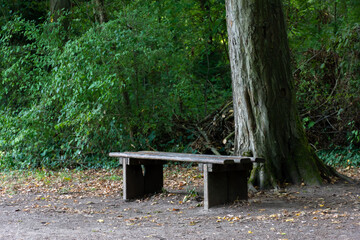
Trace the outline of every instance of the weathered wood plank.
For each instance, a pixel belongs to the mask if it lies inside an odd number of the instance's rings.
[[[126,159],[127,158],[123,158],[122,160],[124,168],[123,169],[123,182],[124,180],[123,189],[123,199],[126,200],[141,197],[145,194],[144,191],[144,178],[142,173],[142,169],[140,165],[128,165],[125,163]]]
[[[243,159],[249,159],[253,162],[261,163],[265,162],[265,159],[257,157],[238,156],[222,155],[214,155],[202,154],[182,153],[165,152],[149,151],[140,151],[136,153],[145,154],[157,155],[172,156],[180,156],[178,157],[185,156],[193,156],[197,158],[204,158],[223,159],[230,159],[234,160]]]
[[[260,158],[256,158],[239,156],[226,156],[195,154],[179,153],[157,152],[113,152],[108,155],[111,157],[144,159],[151,160],[163,160],[170,161],[193,162],[201,163],[224,164],[245,163],[254,162],[264,162],[264,159]]]
[[[247,180],[248,177],[252,168],[252,164],[244,164],[243,168],[237,168],[235,167],[231,169],[228,168],[229,165],[217,165],[216,170],[209,164],[204,164],[204,208],[209,209],[210,207],[222,204],[234,202],[236,200],[247,200],[248,197]]]
[[[238,199],[247,199],[247,179],[254,163],[260,163],[265,161],[261,158],[253,158],[241,156],[229,156],[207,155],[180,153],[156,152],[113,152],[109,154],[112,157],[118,157],[123,165],[123,177],[124,181],[123,196],[125,200],[142,197],[150,193],[160,192],[163,186],[163,165],[168,161],[193,162],[199,163],[199,165],[203,165],[204,179],[204,208],[207,209],[216,205],[232,202]]]

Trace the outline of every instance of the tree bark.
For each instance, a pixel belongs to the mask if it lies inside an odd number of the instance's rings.
[[[59,15],[61,11],[71,10],[71,1],[69,0],[50,0],[50,9],[52,16],[52,20],[55,22],[57,22],[58,19],[60,15]]]
[[[99,23],[100,24],[102,24],[108,21],[107,15],[105,10],[104,1],[105,0],[94,0],[95,9],[94,7],[94,9],[95,21]]]
[[[235,155],[250,155],[266,158],[264,183],[275,185],[279,182],[286,182],[298,183],[303,181],[308,184],[319,185],[322,181],[322,173],[329,174],[327,169],[309,145],[298,114],[296,106],[294,86],[290,66],[290,57],[285,22],[281,4],[281,0],[226,0],[227,25],[229,40],[229,50],[232,75],[233,97],[235,124]]]

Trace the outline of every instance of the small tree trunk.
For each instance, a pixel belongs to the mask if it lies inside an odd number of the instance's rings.
[[[108,21],[107,16],[104,5],[104,0],[94,0],[95,9],[94,7],[95,21],[96,21],[100,24],[102,24]]]
[[[55,22],[57,22],[61,12],[62,11],[70,10],[71,8],[71,1],[69,0],[50,0],[50,9],[52,16],[52,20]]]
[[[326,167],[322,163],[309,145],[297,112],[293,80],[290,67],[290,60],[288,43],[284,18],[280,0],[259,0],[255,1],[241,0],[226,0],[227,24],[229,39],[229,47],[232,78],[235,125],[235,155],[249,155],[262,157],[266,158],[265,171],[265,183],[276,185],[277,181],[288,181],[294,183],[304,182],[310,184],[318,184],[322,182],[320,169],[325,171]]]

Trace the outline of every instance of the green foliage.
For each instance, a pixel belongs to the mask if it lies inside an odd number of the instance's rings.
[[[188,13],[187,9],[201,8],[186,1],[175,7],[170,0],[160,4],[156,1],[146,6],[136,1],[126,5],[117,5],[111,13],[112,19],[101,26],[89,20],[85,4],[74,8],[70,28],[64,28],[65,15],[54,24],[49,20],[39,24],[17,17],[7,23],[1,30],[1,54],[5,57],[0,66],[2,73],[0,77],[0,124],[4,127],[0,128],[0,168],[37,168],[44,167],[54,169],[65,167],[112,167],[118,164],[116,159],[109,159],[107,155],[111,151],[139,150],[144,149],[169,149],[175,151],[186,151],[190,138],[174,128],[174,119],[181,117],[187,121],[196,121],[221,104],[219,97],[228,96],[230,83],[229,70],[224,62],[225,57],[219,53],[217,44],[210,45],[203,35],[209,36],[203,29],[193,31],[201,25],[201,15],[196,23],[188,21],[194,16]],[[197,69],[196,64],[205,59],[208,62]]]
[[[352,131],[348,133],[348,141],[350,144],[351,149],[354,146],[358,145],[360,142],[360,129],[356,128],[355,123],[355,121],[352,121],[348,124],[351,130]]]
[[[95,10],[92,1],[76,1],[69,13],[60,17],[57,22],[52,22],[46,13],[47,1],[1,1],[0,56],[0,169],[22,168],[101,167],[113,167],[118,165],[117,159],[108,159],[108,151],[144,150],[193,151],[187,145],[195,139],[190,130],[185,130],[181,126],[187,123],[198,122],[231,97],[231,82],[228,55],[224,2],[217,0],[194,1],[190,0],[146,1],[111,1],[106,1],[106,11],[109,21],[101,25],[94,20]],[[339,1],[335,0],[319,1],[290,0],[284,2],[289,30],[289,37],[293,60],[299,110],[311,142],[318,147],[339,146],[354,149],[359,148],[360,110],[359,94],[360,90],[359,60],[360,42],[360,7],[356,0]]]
[[[319,1],[290,0],[285,2],[285,10],[289,27],[289,39],[292,52],[297,92],[297,99],[300,113],[310,141],[320,148],[326,148],[332,144],[346,147],[352,141],[348,136],[354,136],[360,125],[360,117],[359,113],[360,107],[358,95],[360,91],[360,73],[357,69],[360,69],[359,53],[360,49],[360,31],[359,21],[360,11],[359,4],[352,0],[342,1],[333,0]]]
[[[322,150],[317,153],[320,158],[323,159],[326,164],[333,166],[338,166],[345,167],[349,166],[360,167],[360,149],[342,148],[333,148],[335,149],[327,150]]]
[[[39,23],[41,22],[41,18],[45,16],[47,12],[48,4],[48,0],[31,0],[23,1],[5,0],[1,0],[0,3],[0,26],[2,26],[6,24],[12,16],[21,15],[25,20],[35,21]]]

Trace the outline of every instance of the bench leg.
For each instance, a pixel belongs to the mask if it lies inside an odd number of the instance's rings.
[[[227,172],[228,184],[228,202],[233,202],[237,200],[248,200],[248,190],[247,179],[249,174],[249,170],[243,170],[239,171],[233,171]]]
[[[208,164],[204,164],[204,208],[208,209],[213,206],[218,205],[234,202],[236,200],[247,200],[248,198],[247,180],[249,173],[249,169],[235,170],[221,170],[221,166],[218,166],[217,171],[213,171],[210,169]]]
[[[208,169],[208,164],[204,164],[204,209],[208,209],[213,206],[226,203],[227,201],[227,180],[226,173],[224,172],[209,172]]]
[[[134,164],[130,163],[129,159],[123,157],[122,161],[123,169],[123,199],[126,200],[137,198],[140,198],[147,194],[161,192],[163,187],[163,165],[161,164],[144,165],[144,172],[141,164]]]
[[[123,199],[126,200],[141,197],[145,194],[144,191],[144,177],[143,177],[141,165],[131,165],[123,164]]]
[[[157,164],[155,165],[144,165],[145,170],[144,173],[144,190],[145,194],[156,193],[162,192],[163,184],[163,165],[161,164]]]

